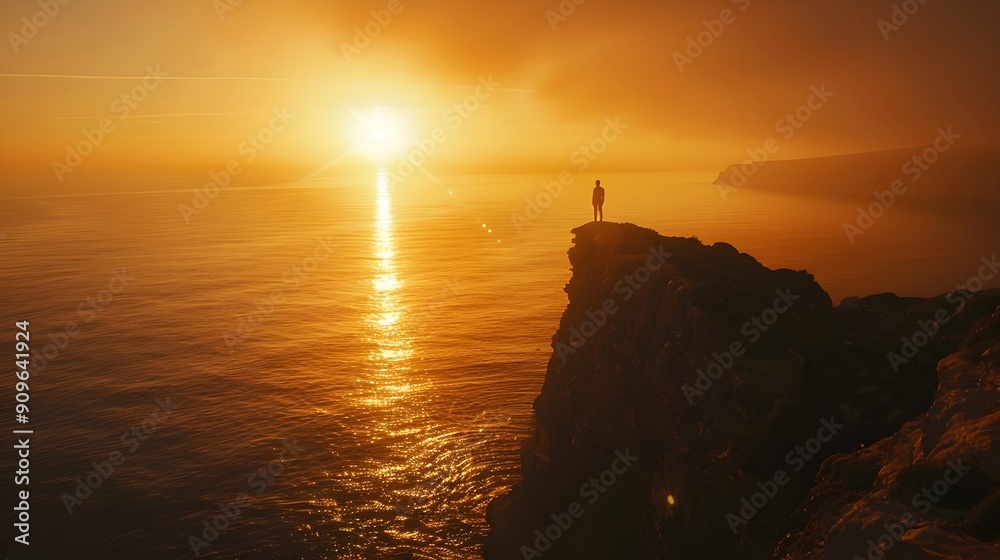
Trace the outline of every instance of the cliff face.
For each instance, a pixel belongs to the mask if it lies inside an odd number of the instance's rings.
[[[879,550],[891,550],[890,558],[954,558],[982,560],[1000,559],[1000,371],[1000,310],[976,325],[959,351],[943,359],[938,365],[940,384],[933,405],[926,413],[906,423],[898,432],[866,449],[833,457],[824,463],[791,532],[778,548],[779,559],[794,560],[805,558],[829,559],[879,557]]]
[[[574,247],[568,252],[574,273],[566,289],[570,300],[557,331],[543,389],[535,401],[536,433],[522,448],[523,483],[491,504],[487,513],[492,531],[484,552],[487,559],[540,558],[770,558],[778,546],[788,558],[822,557],[821,549],[839,514],[865,503],[865,520],[887,513],[887,502],[872,501],[868,493],[881,495],[870,470],[899,459],[884,438],[903,436],[924,412],[940,406],[937,363],[960,347],[977,320],[990,316],[1000,302],[998,292],[923,299],[880,295],[848,301],[837,307],[808,273],[767,268],[726,244],[706,246],[694,239],[668,238],[630,224],[594,223],[577,229]],[[939,428],[931,432],[953,450],[972,445],[982,447],[993,463],[971,452],[963,456],[977,471],[967,492],[994,491],[999,478],[993,434],[977,432],[973,443]],[[965,525],[938,529],[944,535],[962,535],[969,548],[997,536],[982,527],[996,511],[968,496],[958,501],[975,510]],[[976,344],[942,362],[941,376],[973,369],[974,353],[1000,337],[980,324]],[[907,484],[933,483],[940,475],[936,457],[925,469],[905,470]],[[968,373],[944,399],[977,391],[977,373]],[[966,410],[969,421],[994,426],[985,410]],[[938,310],[947,310],[948,321],[933,322]],[[854,544],[855,534],[844,528],[844,540]],[[843,485],[851,487],[853,501],[843,495]],[[907,347],[901,337],[914,338],[914,347]],[[942,409],[941,421],[956,414]]]

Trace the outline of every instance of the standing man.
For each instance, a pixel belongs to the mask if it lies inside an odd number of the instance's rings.
[[[598,221],[598,216],[601,216],[599,221],[603,221],[603,206],[605,199],[605,189],[601,185],[601,181],[597,179],[596,185],[593,191],[592,202],[594,209],[594,222]]]

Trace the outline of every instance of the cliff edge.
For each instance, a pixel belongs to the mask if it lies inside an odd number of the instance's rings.
[[[932,298],[903,298],[890,294],[848,299],[837,307],[808,272],[770,269],[725,243],[706,246],[697,240],[668,237],[631,224],[593,223],[577,228],[569,257],[574,275],[565,288],[570,301],[552,341],[553,352],[536,408],[536,433],[522,446],[522,483],[491,503],[486,514],[492,530],[483,552],[486,559],[741,558],[864,558],[877,521],[899,519],[896,502],[911,489],[935,483],[948,459],[973,468],[952,486],[952,501],[927,512],[897,540],[955,541],[968,554],[995,552],[998,480],[995,398],[997,372],[991,358],[1000,346],[999,291],[955,292]],[[922,541],[911,545],[923,552],[932,548]],[[927,553],[904,558],[948,558]],[[893,475],[880,469],[894,464]]]

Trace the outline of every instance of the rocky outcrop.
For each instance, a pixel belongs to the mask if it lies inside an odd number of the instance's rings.
[[[726,243],[707,246],[694,239],[669,238],[630,224],[593,223],[574,230],[576,237],[568,255],[574,271],[566,290],[570,301],[553,340],[553,351],[542,391],[535,401],[536,431],[522,448],[522,483],[490,505],[487,515],[492,530],[483,554],[491,560],[534,558],[770,558],[778,546],[789,559],[820,550],[834,510],[850,507],[838,484],[850,484],[862,499],[861,474],[849,476],[829,465],[876,452],[877,445],[937,406],[938,362],[959,348],[977,320],[990,316],[1000,302],[998,292],[952,294],[926,299],[879,295],[848,300],[836,307],[810,274],[802,271],[771,270]],[[995,464],[978,466],[975,490],[989,490],[999,479]],[[968,538],[996,538],[972,520]],[[960,353],[943,362],[942,376],[951,372],[946,364],[969,357]],[[959,448],[973,443],[959,438],[947,444]],[[863,468],[876,468],[879,461],[872,457]],[[985,424],[992,419],[976,412]]]
[[[962,559],[984,560],[1000,558],[1000,371],[1000,310],[976,326],[960,350],[939,362],[940,384],[934,402],[926,413],[906,423],[898,432],[868,448],[832,457],[824,463],[796,521],[805,527],[792,531],[779,547],[779,559],[801,559],[880,558],[885,551],[889,558]]]

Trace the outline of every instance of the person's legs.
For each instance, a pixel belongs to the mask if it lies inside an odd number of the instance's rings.
[[[599,212],[600,218],[600,220],[598,220],[603,222],[603,205],[599,205],[596,209],[597,212]]]
[[[594,221],[596,222],[598,219],[598,206],[596,205],[594,205]]]

